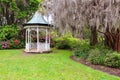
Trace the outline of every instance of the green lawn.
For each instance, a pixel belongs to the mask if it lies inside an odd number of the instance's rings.
[[[28,55],[24,55],[22,50],[0,50],[0,80],[120,80],[120,78],[110,75],[107,74],[93,69],[85,66],[79,63],[72,61],[69,57],[71,54],[71,52],[66,50],[53,50],[53,53],[49,54],[42,54]]]

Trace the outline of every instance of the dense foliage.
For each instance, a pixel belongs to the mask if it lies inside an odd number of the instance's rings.
[[[26,21],[26,20],[30,18],[31,14],[37,10],[38,8],[38,4],[39,4],[38,0],[0,0],[0,25],[5,25],[9,24],[7,25],[15,24],[19,24],[19,25]]]
[[[25,22],[30,19],[34,12],[38,9],[38,5],[43,1],[41,0],[0,0],[0,49],[8,49],[19,48],[23,48],[25,44],[25,31],[22,25]]]
[[[103,36],[105,40],[104,39],[105,46],[107,46],[116,51],[120,52],[120,17],[120,0],[49,0],[49,2],[46,2],[47,6],[48,6],[47,10],[49,13],[53,13],[54,17],[53,15],[54,20],[54,24],[57,28],[62,33],[68,32],[68,30],[72,32],[73,36],[79,38],[83,38],[83,31],[87,24],[88,26],[91,34],[90,39],[90,45],[96,45],[98,42],[98,32],[103,33],[101,34],[105,36]]]
[[[78,41],[78,39],[76,38],[72,38],[74,37],[68,35],[66,36],[54,38],[52,40],[52,46],[53,46],[59,49],[73,49],[76,45]]]
[[[120,67],[120,54],[116,52],[115,52],[108,47],[103,45],[104,44],[98,44],[94,46],[90,46],[89,43],[90,43],[89,40],[85,39],[87,40],[82,40],[75,38],[74,38],[70,36],[62,36],[64,37],[56,38],[57,37],[52,38],[52,44],[53,46],[51,47],[55,47],[59,49],[68,49],[73,51],[74,55],[75,56],[80,59],[86,60],[86,61],[96,65],[100,65],[107,66],[115,68],[120,68],[119,65]]]
[[[109,55],[107,55],[107,57],[105,59],[104,65],[111,67],[118,68],[120,68],[120,54],[118,54],[115,52]]]
[[[117,52],[119,52],[120,52],[120,11],[120,0],[48,0],[50,1],[46,2],[48,8],[47,9],[48,13],[53,13],[54,23],[54,24],[60,33],[63,34],[70,31],[74,37],[81,38],[87,38],[83,36],[84,32],[84,29],[87,33],[89,31],[89,35],[86,36],[89,36],[90,34],[89,41],[90,45],[89,45],[86,40],[85,43],[81,44],[82,42],[80,41],[76,42],[76,47],[74,50],[74,55],[78,57],[80,57],[94,64],[98,64],[107,66],[120,68],[120,58],[119,54]],[[55,44],[58,46],[63,49],[67,47],[70,48],[70,46],[74,46],[72,45],[68,45],[70,41],[67,39],[63,38],[59,40],[58,41],[59,44]],[[98,41],[99,38],[101,42],[99,43]],[[101,40],[101,36],[103,37],[102,41]],[[113,51],[112,52],[110,49],[115,50]],[[103,42],[104,43],[100,44],[102,42]],[[90,30],[86,30],[86,29],[88,29]],[[85,27],[87,26],[87,28]],[[114,51],[116,51],[116,53]]]
[[[0,49],[8,49],[19,48],[23,48],[24,46],[25,41],[24,43],[24,36],[23,38],[19,36],[20,30],[17,26],[13,25],[7,25],[0,28],[0,34],[1,32],[0,37]]]
[[[74,55],[79,58],[82,59],[83,59],[91,63],[97,65],[95,64],[100,65],[102,65],[111,67],[116,68],[120,68],[119,65],[120,67],[120,54],[118,54],[118,53],[113,51],[106,47],[102,45],[90,46],[89,45],[86,41],[82,42],[81,40],[81,44],[77,46],[75,50],[74,51]]]
[[[18,36],[18,34],[20,31],[18,27],[13,25],[7,25],[0,28],[0,41],[4,41],[9,40],[14,37]]]
[[[74,50],[74,55],[77,57],[81,57],[85,59],[87,58],[89,50],[90,50],[89,41],[87,40],[79,40],[74,47],[73,52]]]

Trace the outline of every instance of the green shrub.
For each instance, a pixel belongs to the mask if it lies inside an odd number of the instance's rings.
[[[74,48],[73,52],[74,50],[74,55],[77,57],[85,59],[93,64],[102,65],[116,68],[120,68],[120,54],[119,54],[116,52],[113,53],[113,51],[103,45],[99,44],[95,46],[90,46],[88,41],[84,40],[79,40],[81,41],[77,42],[77,44],[75,44]]]
[[[66,36],[64,37],[54,39],[54,46],[55,44],[57,48],[60,49],[72,49],[75,44],[77,44],[78,39],[71,37]]]
[[[98,64],[103,65],[104,64],[105,54],[102,54],[100,50],[98,49],[93,49],[89,51],[89,55],[87,59],[89,61],[93,64]]]
[[[105,66],[107,66],[115,68],[120,68],[120,54],[119,54],[116,52],[112,54],[107,54],[107,57],[105,59]]]
[[[50,47],[52,48],[56,47],[56,41],[53,37],[53,39],[51,39]]]
[[[70,49],[70,43],[68,38],[60,38],[57,40],[56,47],[59,49]]]
[[[88,53],[83,49],[77,49],[77,47],[75,51],[74,49],[74,54],[75,56],[80,58],[85,59],[88,57]]]
[[[25,44],[24,42],[25,40],[20,36],[19,35],[20,30],[19,30],[17,26],[13,25],[8,25],[0,27],[0,49],[14,49],[23,48]]]
[[[74,49],[73,52],[74,50],[74,55],[78,57],[86,59],[88,57],[88,53],[90,49],[89,42],[85,40],[80,40],[74,45]]]
[[[82,40],[77,40],[76,44],[75,42],[74,45],[73,44],[72,48],[84,48],[82,47],[86,48],[84,47],[90,47],[89,42],[88,40],[84,40],[80,39]]]
[[[19,30],[16,26],[12,25],[8,25],[4,26],[0,28],[0,41],[6,41],[11,39],[12,38],[17,36],[19,32]]]

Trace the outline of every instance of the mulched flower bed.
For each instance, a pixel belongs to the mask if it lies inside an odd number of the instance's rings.
[[[91,64],[91,63],[86,61],[86,60],[76,58],[75,56],[71,56],[70,58],[75,61],[83,64],[90,67],[95,69],[98,70],[108,73],[112,75],[114,75],[120,77],[120,69],[112,68],[104,66]]]

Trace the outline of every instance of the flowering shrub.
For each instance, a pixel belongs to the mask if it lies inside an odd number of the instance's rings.
[[[8,42],[1,42],[0,44],[0,48],[5,49],[9,49],[11,46],[12,45]]]
[[[5,25],[7,26],[0,27],[0,49],[14,49],[23,48],[24,46],[25,37],[24,36],[24,31],[20,30],[16,25]]]
[[[25,44],[24,45],[24,40],[15,39],[11,39],[11,40],[0,42],[0,49],[14,49],[23,48]]]
[[[11,48],[17,49],[15,48],[19,49],[17,48],[23,48],[25,44],[23,43],[26,41],[22,40],[13,38],[13,39],[10,40],[11,46]]]
[[[20,45],[20,40],[16,39],[14,40],[14,44],[18,45],[19,43]]]

